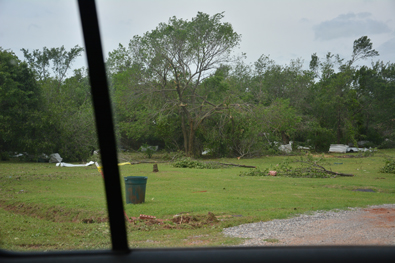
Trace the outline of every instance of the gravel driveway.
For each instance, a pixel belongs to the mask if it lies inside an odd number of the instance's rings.
[[[365,208],[350,208],[350,210],[342,211],[317,212],[311,215],[301,215],[295,218],[269,221],[241,225],[236,227],[226,228],[223,232],[228,236],[246,238],[243,246],[262,246],[307,245],[395,245],[395,204],[386,204],[388,205],[372,206]]]

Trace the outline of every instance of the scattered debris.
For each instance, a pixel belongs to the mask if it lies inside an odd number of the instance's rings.
[[[300,150],[311,150],[311,147],[298,146],[297,149]]]
[[[142,219],[147,220],[148,218],[148,220],[152,219],[156,219],[156,217],[154,216],[152,216],[140,214],[139,219]]]
[[[281,145],[277,148],[281,151],[287,153],[291,153],[292,151],[292,143],[294,142],[290,141],[289,144]]]
[[[368,152],[368,151],[372,152],[373,151],[370,147],[369,149],[367,148],[350,147],[348,147],[346,151],[347,153],[358,152]]]
[[[61,163],[63,159],[59,154],[60,153],[54,153],[50,155],[49,159],[49,163]]]
[[[130,219],[126,213],[125,209],[124,211],[124,215],[126,219],[127,219],[129,223],[132,223],[131,219]]]
[[[201,153],[202,155],[206,155],[210,153],[210,149],[207,149],[205,150]]]
[[[346,153],[347,149],[349,146],[342,144],[331,144],[329,149],[329,153]]]
[[[188,215],[190,214],[184,215],[177,215],[173,217],[172,222],[180,225],[181,224],[190,224],[194,226],[200,226],[206,224],[214,223],[219,222],[219,221],[215,215],[213,213],[209,212],[208,212],[207,216],[201,215]]]
[[[188,215],[193,212],[181,212],[173,216],[174,217],[178,216],[182,214],[186,214]]]
[[[82,219],[82,223],[94,223],[94,222],[93,218],[88,218],[90,219]]]
[[[11,155],[10,157],[14,157],[15,158],[24,156],[24,154],[22,153],[17,154],[19,153],[15,153],[15,155]]]
[[[89,166],[95,163],[96,162],[90,161],[89,163],[83,164],[77,164],[61,163],[61,162],[56,164],[57,167],[83,167]]]
[[[341,144],[331,144],[329,149],[329,153],[344,153],[361,152],[368,152],[368,151],[372,152],[375,150],[371,148],[365,148],[351,147],[347,145]]]
[[[128,165],[132,165],[131,164],[130,162],[124,162],[122,163],[118,163],[118,166]]]
[[[147,150],[156,151],[158,150],[158,146],[141,146],[140,149],[141,152],[146,152]]]

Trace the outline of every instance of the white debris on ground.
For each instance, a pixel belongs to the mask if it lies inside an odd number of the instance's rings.
[[[281,145],[280,145],[278,149],[283,152],[287,153],[291,153],[292,151],[292,143],[294,142],[290,141],[289,144]]]
[[[59,163],[64,159],[58,154],[60,153],[54,153],[50,155],[49,163]]]
[[[365,148],[351,147],[347,145],[341,144],[331,144],[329,149],[329,153],[340,153],[357,152],[363,152],[372,151],[372,149],[370,148]]]
[[[57,167],[84,167],[89,166],[95,163],[92,161],[89,162],[85,164],[77,164],[61,163],[61,162],[56,164]]]
[[[331,144],[329,149],[329,153],[346,153],[347,149],[349,146],[342,144]]]
[[[141,153],[142,152],[148,151],[146,150],[149,149],[153,151],[157,151],[158,150],[158,146],[146,146],[148,147],[141,146],[140,149]]]

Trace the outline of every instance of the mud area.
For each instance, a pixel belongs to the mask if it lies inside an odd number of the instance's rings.
[[[311,245],[395,245],[395,205],[391,204],[389,205],[373,206],[366,208],[351,209],[346,211],[339,211],[319,212],[309,215],[301,215],[295,218],[248,224],[230,228],[224,229],[225,235],[236,237],[247,238],[242,246],[288,246]]]

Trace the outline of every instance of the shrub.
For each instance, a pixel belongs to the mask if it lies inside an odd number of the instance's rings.
[[[146,143],[142,145],[139,150],[143,153],[144,153],[145,156],[150,159],[155,151],[157,150],[157,145],[156,148],[154,146],[150,146]]]
[[[267,176],[269,171],[268,169],[263,170],[263,171],[257,168],[253,169],[249,169],[251,170],[244,172],[240,172],[239,176]]]
[[[387,159],[385,163],[384,168],[383,166],[380,170],[381,173],[394,173],[395,175],[395,159]]]
[[[173,167],[180,168],[185,168],[204,169],[215,169],[222,168],[222,165],[218,164],[219,163],[207,162],[201,162],[197,160],[193,160],[190,158],[182,158],[180,159],[179,159],[173,163]]]
[[[10,160],[10,157],[8,153],[6,152],[1,152],[0,155],[1,160],[6,161]]]
[[[395,141],[391,140],[386,140],[380,144],[377,148],[380,149],[388,149],[395,148]]]

